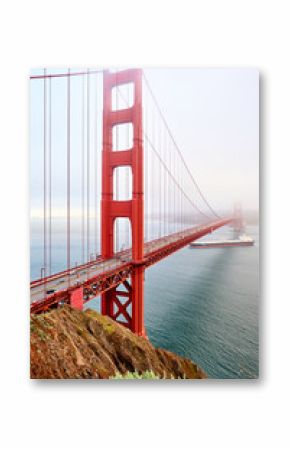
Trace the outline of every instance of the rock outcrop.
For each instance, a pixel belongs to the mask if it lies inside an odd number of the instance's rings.
[[[87,310],[83,312],[73,309],[68,306],[64,306],[58,309],[39,315],[31,315],[31,379],[107,379],[119,373],[136,372],[140,373],[151,371],[161,378],[201,379],[206,377],[205,373],[195,364],[189,360],[163,349],[156,348],[147,340],[134,334],[123,326],[108,318],[92,310]]]

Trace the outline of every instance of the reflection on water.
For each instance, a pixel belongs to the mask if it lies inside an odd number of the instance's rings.
[[[212,378],[256,378],[259,372],[258,319],[258,306],[259,284],[258,276],[259,254],[259,227],[252,226],[247,228],[247,233],[255,239],[255,247],[244,247],[196,249],[185,248],[146,270],[145,295],[145,322],[147,334],[154,345],[170,350],[196,361]],[[35,235],[31,248],[31,277],[39,277],[39,269],[41,257],[41,239],[38,241]],[[65,242],[63,235],[59,235],[59,243],[55,250],[54,263],[56,272],[65,266]],[[203,240],[234,237],[232,231],[228,226],[217,231],[212,236],[205,236]],[[72,253],[76,258],[80,249],[77,241],[73,244]],[[89,307],[99,309],[99,298],[88,303]]]
[[[187,247],[148,270],[146,274],[146,305],[145,312],[147,333],[153,344],[176,352],[197,362],[212,378],[254,378],[258,376],[259,363],[258,330],[258,297],[259,291],[258,268],[258,253],[259,239],[257,227],[249,227],[247,231],[256,240],[255,247],[242,247],[202,249],[191,249]],[[214,233],[213,238],[230,238],[233,232],[227,227]],[[210,237],[204,237],[207,241]]]

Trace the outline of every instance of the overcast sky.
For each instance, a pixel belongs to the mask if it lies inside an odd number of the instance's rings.
[[[259,74],[257,70],[249,69],[184,69],[177,68],[173,69],[146,69],[145,72],[164,112],[171,129],[194,175],[213,206],[219,209],[229,208],[235,201],[240,201],[244,209],[258,209],[259,185]]]
[[[192,172],[212,206],[217,210],[230,209],[236,201],[241,202],[244,209],[258,209],[259,165],[259,73],[252,69],[198,69],[188,68],[152,69],[144,70],[174,136]],[[66,153],[66,78],[57,78],[52,80],[52,166],[54,174],[53,185],[53,207],[58,215],[65,215],[65,201],[66,183],[65,179]],[[31,85],[31,197],[32,215],[41,216],[43,201],[43,80],[32,80]],[[72,170],[76,171],[72,178],[72,208],[78,210],[80,197],[80,176],[79,172],[81,136],[80,132],[82,79],[78,77],[71,78],[72,96],[71,140],[72,144]],[[101,89],[101,77],[91,77],[91,97],[95,97]],[[97,130],[97,145],[101,152],[101,133]],[[97,114],[101,114],[101,95],[99,95]],[[48,72],[66,71],[66,69],[55,69]],[[91,133],[93,139],[96,128],[92,127]],[[94,115],[94,108],[92,99],[92,118]],[[43,73],[43,70],[37,70],[32,73]]]

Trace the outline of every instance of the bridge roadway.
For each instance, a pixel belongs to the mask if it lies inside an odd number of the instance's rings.
[[[104,260],[99,256],[96,260],[86,264],[78,266],[43,279],[39,279],[31,282],[30,287],[31,307],[32,309],[42,301],[47,301],[51,297],[61,297],[62,293],[78,288],[79,286],[88,284],[90,279],[96,279],[100,276],[120,271],[122,267],[127,268],[133,265],[130,249],[118,253],[112,258]],[[216,229],[229,223],[232,219],[226,218],[201,225],[148,242],[144,244],[144,260],[142,264],[147,267],[155,263],[195,240],[200,238]],[[130,269],[127,276],[129,278]],[[99,293],[106,290],[100,290]]]

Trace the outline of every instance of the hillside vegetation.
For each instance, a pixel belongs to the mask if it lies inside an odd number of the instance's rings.
[[[143,378],[148,379],[185,379],[201,379],[206,377],[205,373],[195,364],[188,359],[179,356],[163,349],[156,348],[147,340],[134,334],[129,330],[107,317],[103,316],[92,310],[87,310],[83,312],[73,309],[68,306],[64,306],[60,308],[41,315],[31,315],[31,379],[89,379],[93,378],[102,379],[116,378],[135,379]]]

